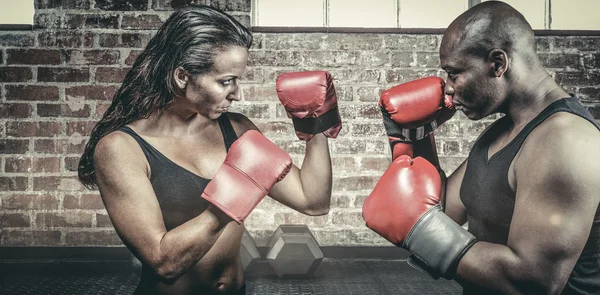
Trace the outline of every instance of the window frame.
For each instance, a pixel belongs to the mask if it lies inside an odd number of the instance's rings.
[[[31,1],[33,5],[34,9],[34,13],[31,20],[31,24],[22,24],[4,23],[0,23],[0,31],[4,31],[23,30],[33,30],[35,26],[35,15],[36,11],[35,4],[35,0],[18,0],[21,1]],[[1,10],[4,6],[2,2],[0,2],[0,8]],[[10,2],[12,3],[6,3],[7,6],[15,2]]]
[[[307,27],[267,26],[260,26],[254,25],[257,13],[255,8],[257,0],[252,0],[251,5],[252,31],[258,33],[365,33],[369,34],[376,33],[419,34],[443,34],[446,28],[409,28],[387,27],[374,28],[352,27]],[[564,29],[553,29],[534,29],[535,36],[600,36],[600,30],[586,30]],[[481,0],[468,0],[468,9],[482,2]],[[547,20],[550,23],[547,25],[551,27],[551,10],[549,10]],[[328,18],[328,10],[326,7],[324,17]],[[324,0],[325,6],[328,0]]]

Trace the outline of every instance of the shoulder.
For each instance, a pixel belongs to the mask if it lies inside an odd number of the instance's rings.
[[[95,167],[101,169],[109,169],[111,170],[123,165],[140,165],[145,164],[146,161],[143,153],[139,145],[133,137],[121,131],[113,131],[100,139],[94,151],[94,159]]]
[[[552,115],[531,132],[525,141],[519,153],[518,167],[529,173],[541,172],[550,175],[573,177],[581,176],[583,181],[591,176],[590,180],[600,175],[600,131],[591,123],[580,116],[565,112],[559,112]]]
[[[248,118],[244,115],[239,113],[232,112],[228,112],[227,115],[234,128],[234,129],[238,135],[242,134],[247,131],[250,130],[259,130],[257,126]]]

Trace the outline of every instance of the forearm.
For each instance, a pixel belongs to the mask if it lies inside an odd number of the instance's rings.
[[[566,282],[566,278],[561,276],[555,272],[556,266],[544,266],[521,257],[508,246],[484,242],[479,242],[472,246],[459,262],[456,274],[456,281],[462,284],[466,282],[488,288],[506,294],[559,294],[563,288]]]
[[[179,278],[205,256],[206,253],[210,250],[222,233],[225,227],[234,221],[217,208],[211,205],[208,209],[194,218],[169,231],[163,235],[155,250],[152,258],[151,265],[156,273],[165,280],[173,280]]]
[[[307,205],[306,213],[312,215],[323,215],[328,213],[330,205],[330,201],[332,186],[332,169],[328,143],[328,139],[322,134],[317,134],[311,140],[306,143],[306,151],[303,163],[300,170],[300,176],[303,190]]]

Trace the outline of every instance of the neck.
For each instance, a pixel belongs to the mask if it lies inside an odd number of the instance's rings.
[[[523,87],[507,97],[507,111],[506,115],[512,119],[516,128],[526,124],[536,116],[551,103],[555,101],[570,96],[552,79],[553,78],[544,71],[543,74],[539,75],[534,79],[530,75],[521,79]],[[535,83],[531,83],[532,79]]]
[[[188,135],[195,135],[209,127],[217,125],[217,120],[212,119],[184,108],[180,105],[173,104],[162,110],[155,111],[148,118],[140,120],[134,123],[137,128],[144,133],[151,134],[155,136],[176,137],[184,137]]]

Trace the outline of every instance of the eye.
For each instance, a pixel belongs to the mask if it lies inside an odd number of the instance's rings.
[[[221,84],[224,86],[229,86],[231,84],[232,80],[233,79],[229,79],[229,80],[222,81]]]
[[[455,71],[448,71],[447,74],[449,79],[454,80],[455,80],[458,73]]]

